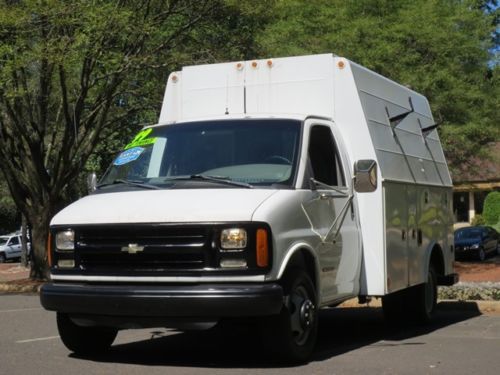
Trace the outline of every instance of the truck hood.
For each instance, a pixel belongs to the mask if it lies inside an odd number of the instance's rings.
[[[207,222],[236,221],[251,221],[253,212],[267,199],[279,190],[256,189],[180,189],[178,190],[138,191],[101,194],[87,196],[70,205],[58,213],[51,221],[51,225],[101,224],[106,223],[124,223]]]

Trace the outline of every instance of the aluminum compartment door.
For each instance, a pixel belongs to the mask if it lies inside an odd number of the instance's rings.
[[[411,286],[419,284],[425,281],[423,278],[423,250],[418,243],[418,222],[419,214],[418,195],[417,188],[412,185],[407,185],[408,219],[408,271],[408,285]]]
[[[385,183],[384,187],[386,240],[386,256],[387,278],[387,291],[392,292],[408,287],[408,234],[407,229],[408,217],[407,184],[389,183]]]

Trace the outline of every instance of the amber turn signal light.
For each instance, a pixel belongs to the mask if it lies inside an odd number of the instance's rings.
[[[262,267],[267,267],[269,264],[269,256],[268,239],[268,235],[267,230],[263,229],[258,229],[256,236],[256,260],[257,266]]]
[[[47,258],[49,267],[52,267],[52,260],[51,243],[51,233],[49,232],[47,239],[46,249],[47,251]]]

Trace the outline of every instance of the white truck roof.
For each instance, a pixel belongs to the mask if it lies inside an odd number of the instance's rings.
[[[377,159],[382,179],[387,180],[441,186],[452,186],[451,180],[437,131],[432,128],[434,122],[428,101],[424,96],[344,58],[329,54],[245,61],[183,67],[182,71],[172,73],[169,77],[159,120],[160,124],[221,118],[263,117],[304,118],[308,116],[323,117],[333,120],[341,130],[351,159]],[[411,112],[399,121],[389,121],[407,112]]]

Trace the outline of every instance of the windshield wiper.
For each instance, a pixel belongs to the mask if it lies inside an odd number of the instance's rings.
[[[199,174],[196,174],[188,176],[183,176],[167,178],[163,181],[193,181],[191,180],[208,181],[218,183],[235,186],[249,188],[253,188],[253,186],[247,183],[230,180],[228,177],[218,176],[210,176]]]
[[[113,182],[109,183],[104,183],[96,186],[97,190],[103,187],[118,184],[125,184],[131,186],[138,187],[146,189],[162,189],[158,186],[144,183],[141,181],[133,180],[115,179]]]

